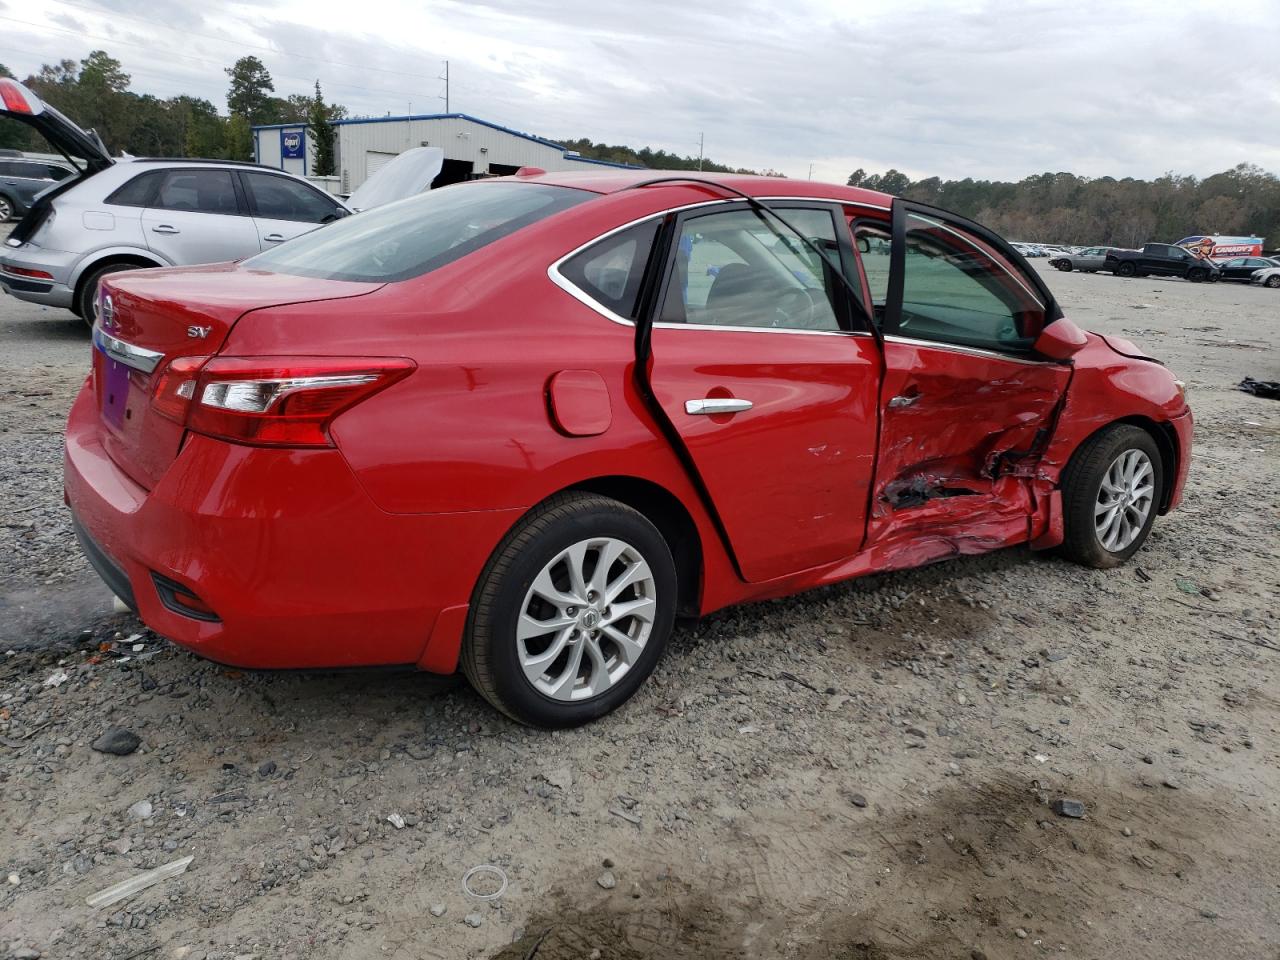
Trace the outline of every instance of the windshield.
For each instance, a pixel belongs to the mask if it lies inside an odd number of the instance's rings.
[[[452,185],[358,214],[302,236],[244,262],[250,268],[307,277],[362,282],[395,282],[428,273],[540,220],[598,196],[594,193],[556,186],[505,181]]]

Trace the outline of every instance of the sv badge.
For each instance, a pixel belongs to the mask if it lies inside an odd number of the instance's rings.
[[[187,329],[187,335],[191,338],[206,338],[211,331],[211,326],[190,325]]]

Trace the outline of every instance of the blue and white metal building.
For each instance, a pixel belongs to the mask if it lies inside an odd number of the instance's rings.
[[[567,171],[593,165],[623,167],[627,165],[583,158],[558,143],[462,113],[336,120],[336,162],[339,192],[346,194],[354,190],[391,158],[415,146],[433,146],[444,148],[445,165],[434,185],[439,186],[487,175],[509,175],[525,165],[552,171]],[[253,127],[255,159],[263,164],[308,177],[314,171],[314,147],[305,124],[283,124]]]

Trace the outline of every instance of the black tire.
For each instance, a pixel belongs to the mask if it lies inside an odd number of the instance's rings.
[[[1085,441],[1072,457],[1062,477],[1064,524],[1065,538],[1060,550],[1063,555],[1082,565],[1095,568],[1110,568],[1123,563],[1142,547],[1157,515],[1163,489],[1163,466],[1158,447],[1150,434],[1141,428],[1127,424],[1113,424]],[[1095,510],[1104,477],[1114,462],[1128,450],[1139,450],[1146,454],[1152,465],[1154,494],[1146,520],[1133,542],[1121,550],[1111,551],[1104,547],[1095,528]]]
[[[114,263],[91,269],[80,281],[73,306],[71,310],[92,328],[96,320],[96,298],[99,282],[106,275],[118,272],[141,269],[138,265],[126,263]]]
[[[1274,275],[1269,277],[1264,281],[1264,285],[1269,288],[1275,289],[1276,288],[1280,288],[1280,275]]]
[[[462,670],[474,688],[492,705],[518,722],[544,728],[575,727],[607,714],[629,699],[647,678],[662,655],[675,623],[677,576],[670,549],[658,529],[638,511],[610,498],[586,492],[556,495],[522,519],[495,550],[474,591],[461,653]],[[656,608],[648,641],[633,665],[603,693],[582,700],[557,700],[535,688],[520,666],[515,627],[534,579],[566,548],[595,536],[616,538],[636,550],[648,565],[654,581]]]
[[[1067,260],[1060,260],[1055,263],[1055,265],[1061,272],[1071,272],[1073,268],[1071,261]]]
[[[1194,283],[1202,283],[1208,276],[1208,271],[1196,268],[1188,272],[1187,279]]]
[[[13,200],[6,195],[0,193],[0,223],[4,223],[14,218],[16,211],[16,205]]]
[[[1136,266],[1131,262],[1126,261],[1119,264],[1115,271],[1116,276],[1129,278],[1135,276],[1137,272]]]

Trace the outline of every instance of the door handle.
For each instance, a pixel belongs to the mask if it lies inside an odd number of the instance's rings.
[[[751,409],[754,404],[750,400],[734,398],[709,398],[696,400],[686,400],[685,405],[686,413],[690,415],[705,415],[728,414],[743,412]]]
[[[152,228],[153,232],[160,234],[171,235],[181,233],[178,229],[170,225],[159,225]]]
[[[887,406],[892,409],[906,408],[914,404],[921,398],[922,394],[918,393],[907,395],[899,395],[890,399]]]
[[[285,237],[279,233],[273,233],[267,235],[262,238],[264,242],[281,242],[285,240]]]

